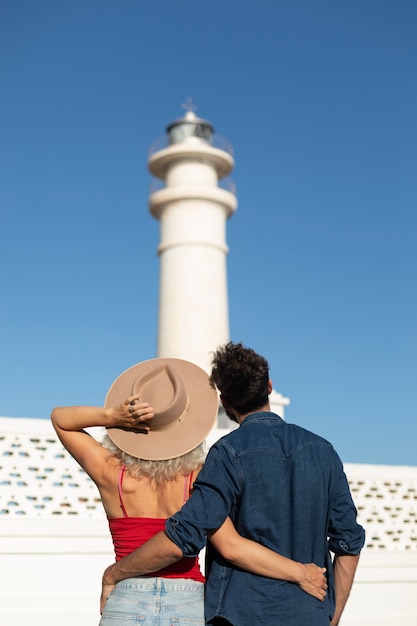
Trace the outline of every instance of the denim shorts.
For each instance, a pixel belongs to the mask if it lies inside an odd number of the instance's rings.
[[[107,600],[99,626],[126,626],[130,625],[151,626],[204,626],[204,584],[190,579],[175,579],[148,577],[127,579],[118,583]]]

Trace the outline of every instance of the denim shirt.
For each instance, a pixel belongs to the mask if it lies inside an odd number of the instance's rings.
[[[181,510],[166,522],[166,533],[186,556],[195,556],[205,545],[206,533],[221,526],[227,516],[231,517],[239,533],[272,549],[285,556],[304,563],[312,562],[327,568],[329,589],[325,601],[321,602],[304,592],[296,584],[252,574],[231,566],[208,543],[207,550],[207,577],[205,603],[205,622],[219,615],[236,626],[277,626],[281,624],[288,626],[328,626],[334,610],[334,586],[332,565],[329,550],[338,555],[357,555],[362,549],[365,537],[363,528],[356,521],[356,511],[341,461],[329,442],[297,425],[289,424],[273,413],[259,412],[247,416],[239,427],[218,441],[210,450],[191,497]]]

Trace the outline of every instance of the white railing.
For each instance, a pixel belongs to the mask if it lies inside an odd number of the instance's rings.
[[[212,147],[222,150],[233,156],[233,148],[230,142],[225,138],[218,134],[214,134],[211,139],[209,143]],[[156,139],[150,146],[148,152],[148,158],[157,152],[166,148],[170,146],[168,135],[164,134]],[[206,140],[202,140],[203,142]]]
[[[226,177],[218,180],[218,187],[225,190],[230,192],[236,195],[236,185],[231,177]],[[166,181],[156,178],[152,178],[149,191],[150,195],[162,189],[166,188]]]

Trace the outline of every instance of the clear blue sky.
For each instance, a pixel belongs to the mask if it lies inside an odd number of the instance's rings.
[[[111,382],[126,367],[156,355],[158,279],[158,224],[147,211],[150,176],[147,171],[147,148],[182,111],[181,104],[190,96],[198,106],[198,114],[212,122],[217,132],[230,140],[235,150],[238,211],[228,223],[228,271],[231,338],[254,348],[269,358],[274,387],[292,400],[285,417],[330,439],[345,462],[417,465],[416,167],[417,163],[417,3],[413,0],[261,0],[257,3],[178,0],[74,0],[70,2],[3,0],[0,9],[0,256],[1,278],[0,343],[0,416],[48,418],[52,406],[64,404],[101,404]]]

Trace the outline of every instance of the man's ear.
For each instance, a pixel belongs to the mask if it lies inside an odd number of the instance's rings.
[[[223,394],[220,394],[220,401],[222,404],[225,411],[229,411],[230,409],[230,402],[228,402],[227,398],[225,398]]]
[[[272,392],[273,388],[272,380],[270,378],[268,381],[268,394],[269,396]]]

